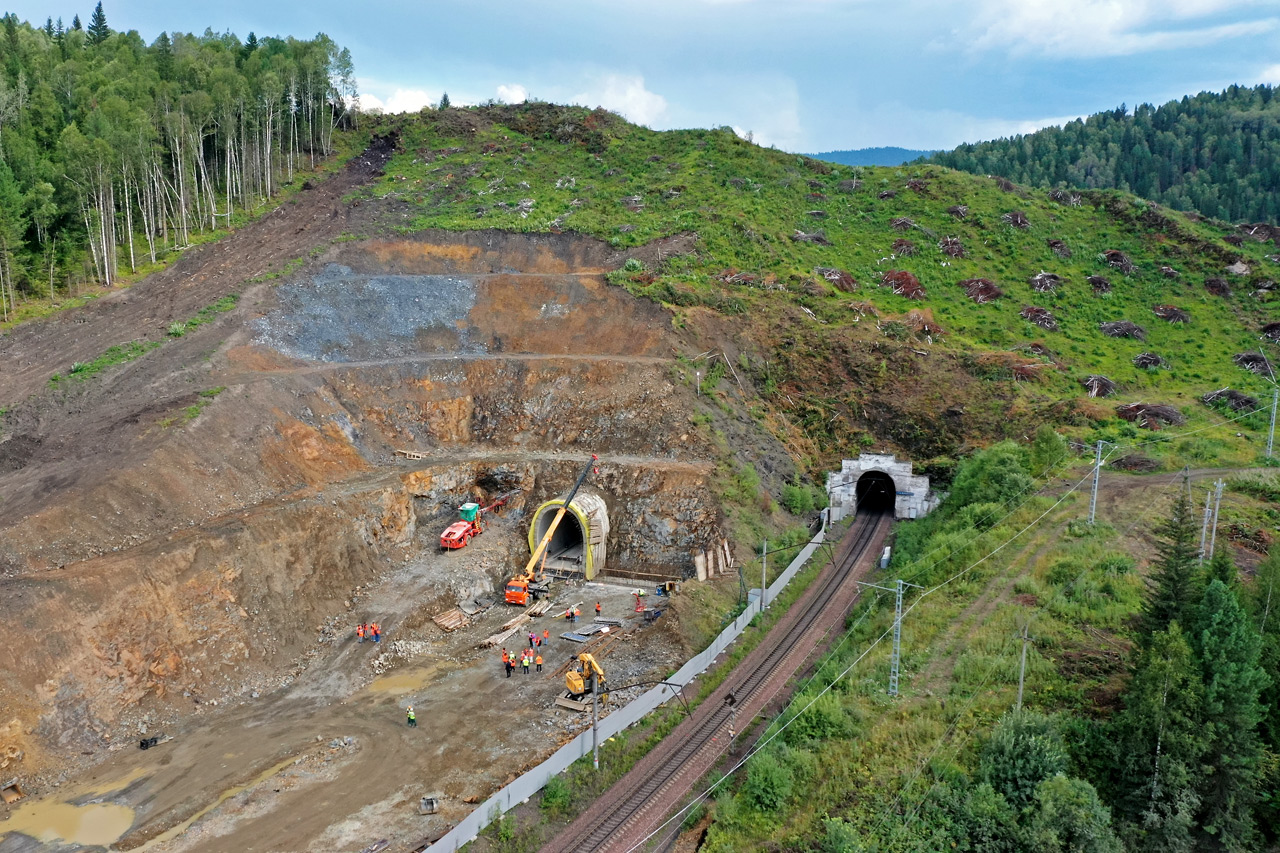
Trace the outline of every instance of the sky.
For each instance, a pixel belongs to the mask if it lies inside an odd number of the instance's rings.
[[[363,106],[398,112],[436,103],[446,91],[454,105],[499,100],[510,103],[529,98],[607,108],[654,129],[728,126],[764,145],[807,153],[878,146],[937,149],[1034,130],[1121,105],[1154,104],[1232,85],[1280,84],[1280,0],[629,0],[382,0],[372,3],[333,0],[178,3],[167,0],[103,0],[110,27],[136,30],[150,43],[162,30],[309,37],[321,31],[352,52]],[[94,4],[57,6],[31,0],[0,0],[0,7],[38,25],[47,17],[88,20]]]

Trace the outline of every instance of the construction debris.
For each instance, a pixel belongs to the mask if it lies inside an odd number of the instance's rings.
[[[1117,387],[1116,383],[1107,377],[1100,375],[1089,375],[1082,381],[1082,385],[1086,388],[1090,398],[1104,397],[1108,397],[1116,391]]]
[[[497,633],[491,635],[479,643],[477,647],[494,647],[503,644],[512,636],[520,630],[522,626],[531,621],[529,616],[523,613],[510,620],[502,626],[502,630]]]
[[[881,285],[890,287],[893,293],[915,300],[924,299],[926,295],[925,289],[913,274],[904,270],[888,270],[881,275]]]
[[[1002,290],[993,282],[985,278],[974,278],[960,281],[959,284],[965,292],[967,297],[979,304],[985,304],[1004,295]]]
[[[1124,275],[1129,275],[1135,272],[1136,268],[1130,259],[1124,252],[1112,249],[1104,251],[1099,258],[1113,268],[1120,270]]]
[[[400,449],[396,449],[394,453],[412,460],[420,460],[428,458],[428,454],[417,451]]]
[[[467,614],[458,608],[455,608],[436,615],[432,617],[432,621],[443,630],[447,632],[451,632],[467,625],[469,621]]]
[[[1052,313],[1048,310],[1042,307],[1028,305],[1023,307],[1020,313],[1021,316],[1036,325],[1047,330],[1056,331],[1059,327],[1058,322]]]
[[[857,286],[857,282],[851,274],[845,270],[834,268],[817,267],[813,270],[814,274],[830,283],[842,292],[852,292]]]
[[[1056,274],[1041,271],[1029,279],[1029,283],[1036,292],[1046,293],[1053,292],[1062,281],[1061,277]]]
[[[1006,213],[1002,215],[1001,220],[1006,224],[1019,229],[1028,229],[1030,225],[1029,221],[1026,215],[1023,211],[1015,210]]]
[[[1211,392],[1202,396],[1201,400],[1207,404],[1223,403],[1232,412],[1240,413],[1254,411],[1259,408],[1259,401],[1255,398],[1238,391],[1228,388],[1224,388],[1217,391]]]
[[[1171,323],[1180,324],[1184,324],[1190,321],[1190,315],[1188,311],[1171,305],[1163,304],[1153,306],[1152,310],[1159,318]]]
[[[1103,334],[1115,338],[1129,338],[1141,340],[1146,340],[1146,329],[1130,321],[1113,321],[1100,323],[1099,327]]]
[[[1272,367],[1264,354],[1260,352],[1243,352],[1235,355],[1232,360],[1236,365],[1258,375],[1269,376],[1273,375]]]
[[[1186,418],[1178,409],[1170,405],[1160,404],[1130,403],[1121,405],[1116,408],[1117,415],[1121,418],[1135,423],[1139,426],[1151,430],[1159,430],[1164,425],[1180,425],[1185,423]]]
[[[1103,276],[1093,275],[1086,279],[1090,285],[1094,294],[1099,294],[1110,293],[1112,288],[1111,282]]]
[[[1148,369],[1168,366],[1167,361],[1155,353],[1149,352],[1144,352],[1135,356],[1132,361],[1135,366],[1141,368]]]
[[[957,258],[961,258],[965,257],[965,250],[960,240],[954,237],[948,236],[939,241],[938,246],[939,250],[950,257]]]

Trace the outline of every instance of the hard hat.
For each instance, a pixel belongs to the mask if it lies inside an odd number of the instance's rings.
[[[410,704],[407,708],[407,710],[411,711],[413,710],[413,706],[411,705]]]

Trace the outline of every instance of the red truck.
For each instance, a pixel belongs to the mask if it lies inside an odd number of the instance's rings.
[[[452,524],[440,535],[440,549],[455,550],[467,546],[473,536],[479,535],[485,528],[484,514],[491,512],[508,501],[513,496],[520,493],[516,490],[501,495],[492,503],[485,507],[473,502],[468,502],[459,507],[460,520]]]

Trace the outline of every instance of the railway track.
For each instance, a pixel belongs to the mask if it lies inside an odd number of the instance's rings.
[[[834,559],[764,640],[698,709],[572,824],[542,849],[546,853],[594,853],[598,851],[629,851],[674,834],[680,823],[673,821],[670,830],[654,834],[664,819],[683,802],[692,786],[712,768],[731,743],[729,729],[735,714],[743,726],[769,703],[842,622],[857,597],[857,582],[870,568],[888,530],[890,516],[877,513],[862,513],[840,542]]]

